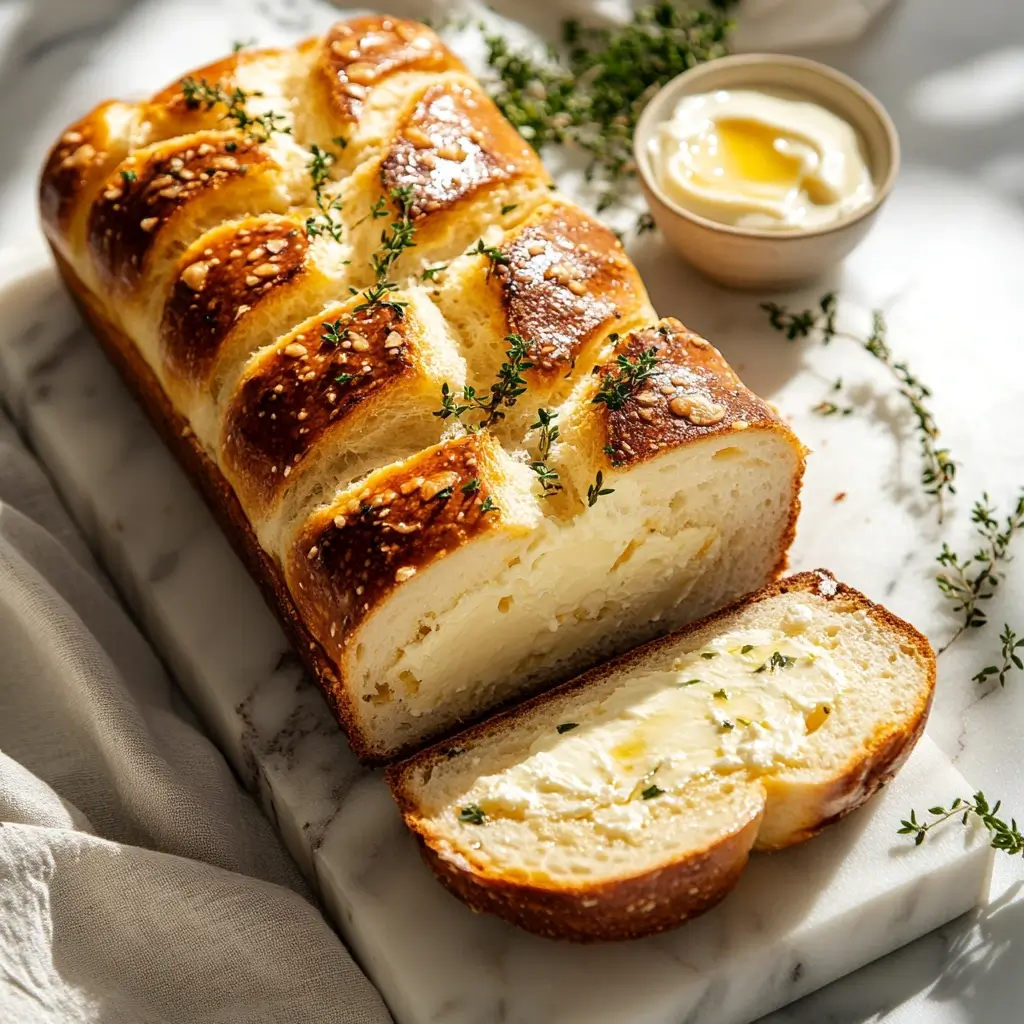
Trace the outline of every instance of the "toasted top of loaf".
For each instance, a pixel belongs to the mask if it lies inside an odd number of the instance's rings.
[[[926,639],[910,626],[821,571],[796,576],[674,635],[649,645],[390,769],[387,776],[408,824],[419,835],[441,876],[477,908],[495,910],[546,933],[588,938],[645,934],[706,907],[730,887],[751,847],[774,849],[800,842],[862,803],[901,763],[922,730],[934,686],[934,657]],[[564,920],[537,910],[548,895],[563,898]],[[686,892],[675,891],[672,876],[686,876]],[[634,905],[620,905],[620,891],[629,893]],[[644,886],[650,905],[635,902]]]
[[[804,451],[768,406],[746,390],[713,348],[674,320],[660,320],[615,234],[557,192],[537,155],[430,28],[381,14],[349,20],[293,48],[246,50],[190,72],[138,104],[104,104],[61,136],[44,167],[40,188],[44,224],[66,274],[152,411],[156,406],[229,517],[362,756],[382,761],[688,620],[776,576],[793,533]],[[501,635],[481,644],[480,624],[497,622]]]

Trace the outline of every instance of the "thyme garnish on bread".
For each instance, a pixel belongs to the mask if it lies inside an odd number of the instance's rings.
[[[939,524],[944,521],[945,511],[944,495],[955,493],[954,480],[957,466],[948,449],[938,446],[939,430],[927,402],[931,395],[930,389],[912,373],[906,363],[896,360],[887,342],[887,325],[883,312],[877,309],[872,312],[872,329],[866,338],[838,328],[836,322],[838,303],[836,293],[826,293],[819,301],[818,306],[795,313],[774,302],[764,303],[761,308],[767,312],[771,326],[791,341],[817,334],[824,345],[839,337],[855,342],[887,368],[899,386],[899,393],[907,402],[913,415],[918,436],[922,463],[921,482],[925,494],[935,499]],[[826,401],[815,407],[815,411],[825,414],[845,411]]]
[[[335,154],[314,144],[310,148],[310,160],[308,166],[314,198],[318,213],[307,218],[305,224],[307,235],[311,237],[328,234],[337,242],[342,242],[342,226],[336,215],[342,208],[342,202],[339,198],[329,199],[324,195],[324,187],[330,179],[330,169],[336,159]]]
[[[530,428],[539,430],[538,447],[538,458],[531,462],[531,468],[538,477],[545,498],[551,497],[563,490],[557,470],[547,464],[551,449],[559,435],[559,428],[554,422],[558,414],[540,407],[537,411],[538,420]]]
[[[263,95],[258,91],[247,92],[237,87],[229,92],[219,83],[211,84],[206,79],[188,76],[179,81],[188,108],[211,110],[218,105],[226,108],[221,120],[233,122],[234,126],[256,141],[265,142],[273,132],[291,134],[291,127],[283,123],[287,120],[284,115],[271,111],[255,116],[249,114],[246,108],[247,100]]]
[[[527,388],[527,383],[522,374],[535,365],[527,359],[530,343],[519,334],[509,334],[505,339],[509,344],[504,361],[496,374],[497,379],[484,394],[480,394],[471,384],[463,387],[461,404],[447,382],[441,385],[441,408],[432,414],[443,420],[453,417],[471,432],[476,432],[492,426],[505,417],[504,409],[512,407]],[[462,418],[468,412],[479,413],[482,417],[477,424],[465,424]]]

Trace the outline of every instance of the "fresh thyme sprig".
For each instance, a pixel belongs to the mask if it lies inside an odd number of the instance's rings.
[[[1024,638],[1020,638],[1011,628],[1008,623],[1004,623],[1003,631],[1000,635],[1002,663],[999,667],[993,665],[987,666],[972,677],[972,681],[982,683],[992,676],[997,676],[997,680],[1000,687],[1004,687],[1007,676],[1014,667],[1020,670],[1024,670],[1024,661],[1016,651],[1024,646]]]
[[[314,198],[318,213],[307,218],[305,224],[307,235],[312,238],[327,233],[336,241],[342,241],[342,225],[336,214],[342,210],[342,203],[339,198],[329,199],[324,195],[324,188],[330,179],[330,169],[336,160],[336,155],[328,150],[323,149],[314,143],[310,148],[310,161],[307,165],[311,179]]]
[[[504,340],[509,343],[505,358],[496,375],[497,379],[484,394],[478,393],[475,387],[468,385],[463,387],[461,404],[447,382],[441,385],[441,408],[432,414],[443,420],[454,417],[473,433],[492,426],[505,417],[505,409],[514,406],[517,400],[526,390],[527,384],[523,374],[535,365],[528,359],[530,343],[519,334],[509,334]],[[476,424],[465,424],[462,419],[463,415],[472,411],[480,414],[481,418]]]
[[[951,818],[959,816],[962,824],[966,826],[973,815],[985,827],[989,834],[990,846],[1009,855],[1024,854],[1024,836],[1019,830],[1014,818],[1009,823],[998,817],[1001,800],[991,806],[983,793],[979,791],[969,800],[958,798],[953,800],[948,809],[942,806],[930,807],[928,812],[935,820],[919,822],[913,809],[908,818],[903,820],[897,834],[913,835],[915,845],[921,845],[929,832]]]
[[[922,461],[921,482],[925,494],[936,499],[939,523],[943,523],[945,512],[944,496],[956,493],[954,483],[957,465],[947,448],[938,447],[939,430],[927,402],[932,393],[928,387],[910,371],[906,363],[895,359],[887,341],[887,326],[883,312],[877,309],[872,312],[872,329],[867,338],[837,329],[836,320],[838,302],[835,293],[826,293],[816,307],[794,313],[774,302],[762,304],[772,327],[781,332],[791,341],[818,333],[823,343],[828,344],[833,338],[841,337],[855,342],[885,366],[898,383],[900,393],[908,402],[916,423]],[[814,408],[826,414],[845,412],[828,401]]]
[[[595,483],[589,486],[587,496],[588,507],[593,507],[601,496],[614,493],[614,488],[603,488],[603,473],[599,470],[596,475]]]
[[[574,21],[564,22],[562,47],[549,52],[549,62],[541,63],[511,49],[504,36],[485,36],[489,63],[499,77],[492,89],[492,97],[505,115],[538,151],[548,144],[572,143],[590,156],[586,177],[603,185],[597,208],[612,206],[622,191],[615,185],[623,178],[635,175],[631,141],[640,112],[659,87],[678,74],[702,62],[724,54],[731,24],[726,0],[715,0],[705,9],[681,9],[669,0],[661,0],[636,12],[630,24],[612,28],[587,28]]]
[[[477,243],[475,247],[468,250],[466,255],[483,255],[488,259],[489,263],[485,279],[489,281],[496,270],[500,266],[507,266],[510,262],[508,257],[498,248],[493,246],[486,246],[482,238]]]
[[[544,499],[552,496],[563,490],[557,470],[547,465],[550,452],[559,435],[559,428],[554,422],[558,414],[540,407],[537,411],[538,420],[530,428],[539,430],[538,447],[538,458],[531,463],[531,467],[537,476],[542,488]]]
[[[265,142],[273,132],[291,134],[291,127],[285,123],[287,119],[284,115],[271,111],[255,116],[249,114],[245,106],[249,99],[264,95],[259,91],[247,92],[237,87],[229,92],[218,83],[212,84],[205,79],[188,76],[180,80],[185,103],[189,108],[211,110],[217,105],[226,108],[221,120],[232,121],[237,128],[256,141]]]
[[[950,549],[948,543],[944,542],[937,560],[944,570],[936,575],[936,582],[943,595],[954,604],[954,612],[963,614],[963,621],[948,641],[938,651],[942,653],[969,628],[979,628],[988,622],[979,602],[991,600],[1003,576],[999,567],[1010,560],[1009,547],[1014,536],[1024,525],[1024,492],[1022,490],[1011,513],[1007,515],[1001,524],[986,492],[973,505],[971,517],[976,526],[975,533],[979,546],[973,555],[962,557]]]
[[[406,302],[387,298],[391,293],[399,289],[399,284],[390,279],[390,271],[403,252],[415,246],[414,236],[415,228],[411,220],[412,190],[408,187],[400,187],[391,190],[389,194],[399,211],[388,228],[382,231],[380,245],[371,258],[371,267],[374,272],[375,284],[364,291],[365,299],[355,307],[356,312],[379,306],[391,308],[399,319],[403,316]],[[388,214],[382,197],[371,207],[370,216],[374,219]]]
[[[630,395],[636,392],[656,371],[659,360],[656,348],[652,347],[642,353],[635,361],[622,354],[618,355],[616,361],[617,369],[602,378],[600,387],[592,402],[605,404],[611,410],[621,409]]]

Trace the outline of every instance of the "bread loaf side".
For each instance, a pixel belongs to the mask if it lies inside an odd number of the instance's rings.
[[[706,613],[779,575],[793,534],[803,462],[803,447],[770,408],[747,390],[712,346],[674,320],[659,320],[630,261],[612,233],[556,191],[537,157],[433,32],[403,19],[372,15],[351,20],[290,50],[247,50],[190,73],[139,105],[107,102],[64,132],[44,166],[40,198],[43,223],[62,271],[111,355],[211,501],[364,759],[383,761]],[[442,417],[442,388],[452,404],[470,409]],[[624,382],[623,369],[643,362],[648,371]]]

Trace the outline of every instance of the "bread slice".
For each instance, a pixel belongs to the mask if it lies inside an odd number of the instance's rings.
[[[674,635],[667,636],[387,770],[395,798],[439,880],[474,910],[492,912],[541,935],[583,941],[636,938],[676,926],[719,902],[737,881],[751,850],[776,850],[804,841],[860,805],[893,776],[923,731],[935,683],[935,657],[924,635],[822,570],[790,577]]]

